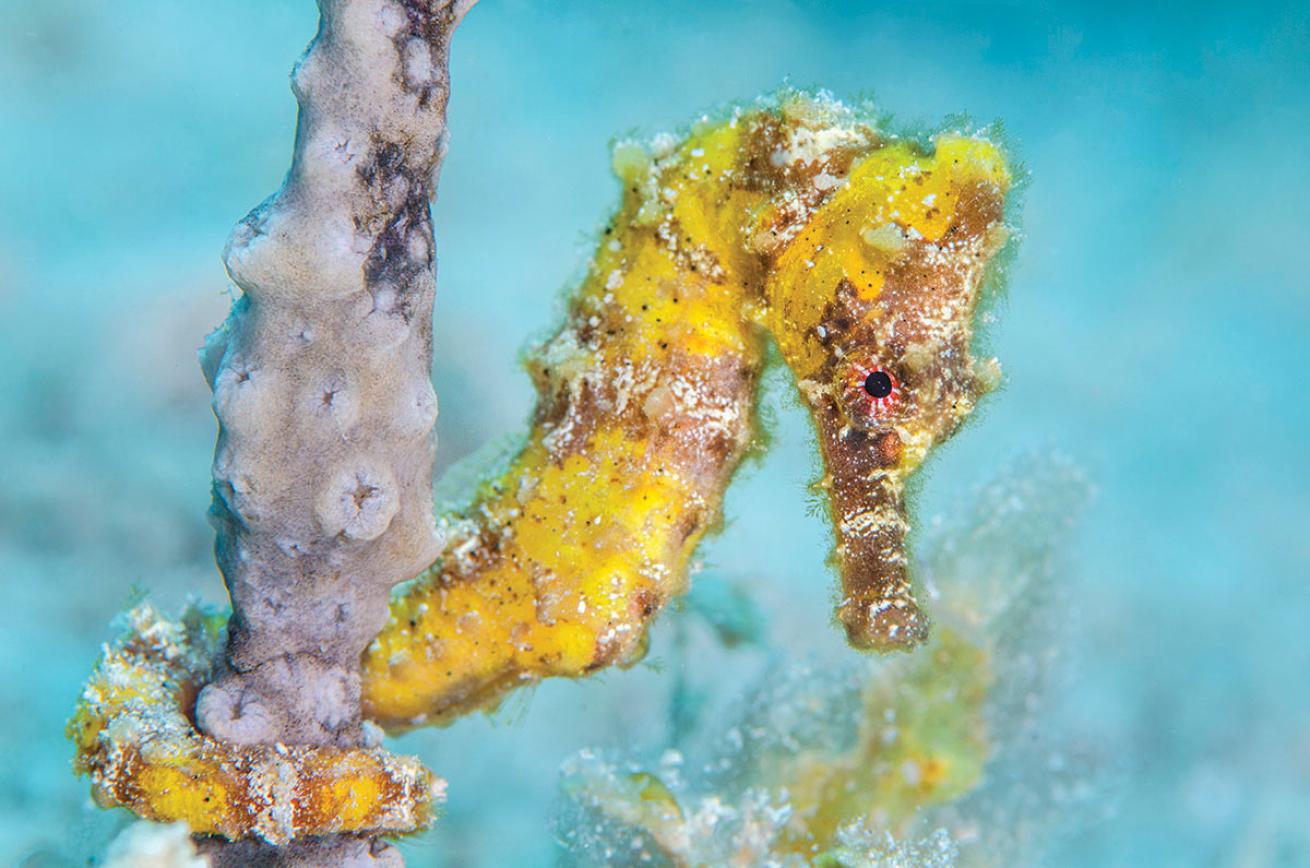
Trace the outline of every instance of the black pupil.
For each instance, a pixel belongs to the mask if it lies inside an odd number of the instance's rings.
[[[889,375],[882,371],[874,371],[867,376],[864,383],[864,389],[868,394],[876,399],[881,399],[890,395],[893,389],[892,381]]]

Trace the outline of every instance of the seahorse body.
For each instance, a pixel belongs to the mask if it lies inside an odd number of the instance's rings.
[[[929,150],[883,134],[834,101],[796,96],[779,105],[699,124],[680,145],[660,141],[648,152],[626,143],[614,152],[624,198],[570,304],[566,324],[528,362],[540,398],[526,444],[503,474],[483,485],[467,510],[443,521],[449,536],[438,563],[393,601],[391,620],[363,657],[365,713],[390,728],[445,721],[495,702],[513,687],[546,676],[574,677],[640,656],[648,623],[670,597],[685,590],[688,560],[706,531],[717,522],[723,492],[755,436],[754,399],[770,336],[794,373],[819,432],[844,593],[838,611],[853,646],[883,650],[912,647],[926,636],[927,621],[914,602],[906,566],[904,482],[932,448],[952,433],[998,376],[995,360],[979,364],[969,352],[984,266],[1006,238],[1002,210],[1011,179],[999,149],[985,138],[943,133]]]

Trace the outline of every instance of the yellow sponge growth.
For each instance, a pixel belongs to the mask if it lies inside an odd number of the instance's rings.
[[[143,818],[162,822],[185,821],[194,834],[220,835],[230,840],[255,837],[282,845],[297,837],[347,832],[405,834],[428,827],[444,784],[413,758],[394,756],[381,749],[306,748],[277,745],[244,747],[218,742],[197,732],[188,714],[215,661],[221,656],[223,619],[190,609],[180,622],[169,622],[145,605],[129,613],[130,630],[119,646],[108,650],[85,689],[67,730],[76,747],[76,769],[91,776],[93,794],[103,807],[126,807]]]

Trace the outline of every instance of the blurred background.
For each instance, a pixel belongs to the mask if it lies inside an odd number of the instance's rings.
[[[442,467],[522,428],[532,395],[516,358],[529,339],[547,332],[616,195],[606,143],[617,134],[657,132],[786,84],[875,99],[897,124],[926,129],[961,111],[980,123],[998,119],[1032,180],[1023,193],[1022,241],[988,345],[1004,362],[1008,385],[932,464],[919,511],[928,524],[1018,454],[1056,449],[1083,467],[1098,487],[1063,576],[1075,662],[1057,686],[1051,729],[1097,769],[1095,795],[1031,861],[1051,865],[1293,865],[1310,863],[1310,449],[1310,374],[1310,9],[1300,4],[729,2],[582,0],[482,0],[455,37],[450,149],[435,210],[440,266],[436,319]],[[0,0],[0,865],[79,865],[102,848],[124,818],[90,808],[86,782],[73,779],[62,728],[117,611],[144,596],[171,610],[190,594],[223,600],[205,517],[214,426],[194,350],[231,303],[218,253],[233,222],[277,187],[287,166],[296,115],[287,74],[317,27],[312,1]],[[436,829],[405,846],[411,865],[543,865],[555,859],[551,822],[559,762],[584,745],[657,744],[668,725],[669,629],[661,627],[648,665],[578,683],[546,683],[499,713],[400,741],[451,781],[451,805]],[[729,492],[727,529],[704,548],[705,572],[750,590],[775,646],[789,654],[844,653],[831,619],[827,529],[805,509],[814,466],[808,424],[772,377],[776,447]],[[729,698],[764,655],[748,648],[699,659],[705,684]]]

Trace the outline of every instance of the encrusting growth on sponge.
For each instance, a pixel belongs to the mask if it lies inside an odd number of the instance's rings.
[[[307,747],[278,744],[245,747],[222,742],[199,733],[186,713],[210,675],[222,647],[224,617],[189,608],[179,623],[167,621],[145,605],[129,613],[130,630],[120,646],[108,649],[84,692],[68,731],[77,748],[77,769],[91,776],[95,799],[104,806],[127,806],[144,819],[186,822],[193,833],[235,840],[250,838],[281,846],[299,837],[346,833],[371,834],[412,832],[428,826],[445,786],[413,757],[396,757],[378,748]]]

